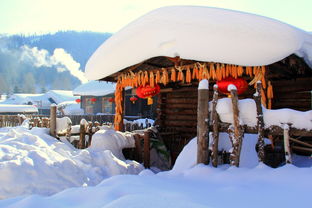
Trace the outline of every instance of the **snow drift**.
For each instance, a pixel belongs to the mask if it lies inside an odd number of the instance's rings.
[[[112,74],[120,70],[138,63],[153,57],[162,56],[167,56],[172,57],[179,56],[184,59],[203,61],[219,62],[229,64],[248,66],[268,65],[278,61],[294,53],[304,58],[309,65],[312,66],[312,37],[309,33],[279,21],[269,18],[252,14],[216,8],[189,6],[171,6],[157,9],[145,15],[126,26],[103,43],[88,60],[85,73],[87,78],[91,80],[97,80]]]
[[[126,146],[130,147],[134,143],[130,137],[118,132],[113,133],[113,130],[102,130],[96,133],[93,138],[94,144],[99,144],[102,140],[106,140],[106,145],[97,145],[96,148],[92,146],[88,149],[80,150],[75,149],[68,143],[63,143],[48,135],[48,129],[40,128],[34,128],[31,130],[21,127],[1,129],[0,140],[0,199],[24,195],[33,194],[50,195],[71,187],[95,185],[102,181],[105,178],[118,174],[137,174],[144,168],[135,161],[129,161],[125,160],[121,153],[121,149]]]

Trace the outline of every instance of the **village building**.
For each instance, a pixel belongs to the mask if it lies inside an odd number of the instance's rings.
[[[263,150],[263,136],[275,135],[280,137],[290,127],[289,133],[293,137],[303,137],[312,142],[311,100],[312,80],[312,35],[282,22],[268,18],[251,14],[215,8],[201,7],[176,6],[160,8],[151,12],[131,23],[115,34],[99,47],[89,60],[86,66],[86,73],[87,79],[116,82],[115,101],[116,106],[115,125],[115,130],[123,130],[123,124],[122,119],[125,114],[124,101],[124,89],[129,86],[136,89],[143,87],[146,92],[146,97],[156,96],[158,101],[156,123],[160,133],[167,141],[170,150],[179,152],[190,139],[199,135],[199,131],[208,125],[207,130],[203,136],[204,145],[207,149],[207,134],[208,129],[212,130],[212,124],[218,121],[215,131],[229,131],[230,127],[234,125],[235,138],[241,146],[242,134],[241,128],[246,133],[256,133],[261,131],[260,146]],[[214,94],[218,92],[215,104],[217,114],[212,122],[206,121],[212,119],[207,115],[203,123],[199,125],[199,119],[202,114],[208,113],[208,107],[200,109],[198,83],[204,79],[209,80],[206,96],[211,102]],[[250,102],[249,109],[242,109],[243,103],[232,104],[229,97],[229,105],[222,104],[226,97],[232,94],[232,99],[237,93],[239,99],[258,97],[262,104],[263,108],[256,108],[255,101]],[[302,122],[296,123],[293,118],[297,116],[302,118]],[[289,108],[301,111],[283,110],[272,110],[271,109]],[[158,95],[154,93],[157,87],[161,88]],[[253,113],[254,119],[245,119]],[[231,110],[231,105],[236,106],[236,110]],[[239,151],[239,147],[234,147],[234,151]],[[274,133],[273,126],[278,129]]]
[[[75,100],[80,103],[81,107],[86,115],[111,115],[115,114],[115,102],[114,98],[115,94],[115,85],[105,82],[93,81],[88,82],[79,86],[72,91],[75,96],[80,96],[82,98]],[[147,100],[143,99],[139,99],[132,88],[130,88],[125,90],[125,118],[130,120],[141,118],[155,118],[156,106],[157,102],[155,102],[151,105],[147,105]]]

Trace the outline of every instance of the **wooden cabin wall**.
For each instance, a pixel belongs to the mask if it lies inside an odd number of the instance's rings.
[[[306,77],[302,78],[299,78],[291,80],[278,80],[272,81],[274,96],[272,106],[273,109],[288,108],[295,109],[293,110],[307,111],[312,109],[311,107],[312,103],[311,96],[312,98],[311,90],[312,92],[312,77]]]

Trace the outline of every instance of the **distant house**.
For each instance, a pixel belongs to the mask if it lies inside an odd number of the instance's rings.
[[[51,104],[59,104],[66,101],[75,101],[78,97],[73,96],[72,91],[58,90],[51,90],[44,94],[22,94],[20,93],[11,95],[10,97],[0,103],[1,104],[25,105],[33,105],[37,107],[38,109],[39,114],[45,115],[49,115],[50,111],[50,108]]]
[[[13,114],[37,114],[38,112],[38,108],[36,106],[30,105],[22,105],[4,104],[0,104],[0,114],[8,114],[12,115]]]
[[[81,96],[81,98],[77,101],[81,103],[81,108],[84,110],[85,114],[94,114],[92,115],[101,114],[115,114],[115,106],[114,97],[115,85],[110,83],[99,81],[91,81],[87,83],[79,86],[72,91],[75,96]],[[154,118],[155,113],[156,101],[154,105],[147,105],[147,100],[136,97],[132,89],[126,89],[125,92],[125,116],[129,118],[133,117],[137,118],[138,117],[143,117]],[[139,98],[133,102],[129,99],[132,97]]]

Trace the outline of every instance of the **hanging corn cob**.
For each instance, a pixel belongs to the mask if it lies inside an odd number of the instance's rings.
[[[151,71],[150,70],[149,79],[149,85],[152,87],[156,86],[155,85],[154,73]]]
[[[209,72],[205,63],[203,64],[198,63],[199,66],[202,70],[202,74],[201,78],[204,79],[210,80],[209,79],[210,77]]]
[[[266,71],[265,66],[261,66],[261,70],[262,76],[261,78],[262,84],[263,89],[266,89],[266,82],[265,77]]]
[[[229,77],[230,73],[230,68],[228,64],[226,64],[226,68],[225,69],[226,73],[226,77]]]
[[[222,79],[225,79],[226,77],[226,72],[225,65],[223,64],[221,64],[221,69]]]
[[[116,106],[115,109],[114,126],[115,130],[118,131],[123,130],[121,129],[122,125],[122,98],[123,100],[122,95],[123,88],[122,85],[122,77],[121,75],[118,79],[116,86],[115,95],[115,102]]]
[[[264,90],[262,88],[261,90],[261,99],[262,105],[266,108],[267,107],[266,102],[267,104],[266,94]]]
[[[209,71],[210,77],[214,80],[218,79],[217,78],[215,69],[214,64],[211,63],[210,66],[210,73]]]
[[[169,76],[167,70],[164,68],[162,69],[163,73],[162,71],[161,83],[165,85],[166,86],[168,84],[169,80]]]
[[[186,83],[191,83],[191,75],[190,66],[187,66],[186,69]]]
[[[271,81],[269,81],[268,84],[267,91],[268,105],[268,109],[271,109],[272,108],[272,104],[273,92],[273,87],[271,83]]]
[[[183,70],[182,67],[176,67],[178,71],[178,73],[177,80],[182,82],[183,84],[185,81],[185,79],[184,74],[182,70]]]
[[[157,70],[156,72],[155,81],[156,85],[158,83],[160,83],[160,70]]]
[[[218,62],[216,65],[216,75],[217,81],[220,81],[222,78],[222,72],[220,66],[220,65]]]
[[[192,65],[195,66],[193,68],[192,79],[199,79],[199,73],[198,68],[196,64]]]
[[[238,66],[237,69],[238,72],[237,73],[240,78],[242,76],[244,71],[242,66]]]
[[[199,81],[203,79],[203,67],[200,66],[200,63],[197,62],[196,65],[197,65],[199,69],[198,78]]]
[[[175,68],[172,68],[171,71],[171,80],[172,82],[176,82],[176,77],[177,79],[176,72]]]

